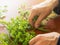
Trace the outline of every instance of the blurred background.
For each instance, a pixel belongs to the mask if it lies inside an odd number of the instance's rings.
[[[26,4],[29,9],[31,6],[35,5],[43,1],[43,0],[33,0],[31,1],[31,0],[0,0],[0,7],[2,9],[3,8],[4,9],[5,8],[5,10],[8,10],[6,12],[5,11],[3,15],[7,17],[3,19],[9,21],[11,17],[15,17],[20,14],[18,14],[18,9],[22,5]],[[4,6],[6,6],[4,7]]]

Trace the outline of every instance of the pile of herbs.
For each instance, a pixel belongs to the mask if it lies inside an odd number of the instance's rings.
[[[13,43],[15,43],[15,45],[19,45],[17,44],[20,43],[23,45],[28,45],[29,40],[35,36],[35,32],[31,31],[32,32],[27,32],[33,29],[30,25],[27,19],[28,14],[29,16],[29,11],[27,10],[23,11],[25,10],[21,10],[20,15],[20,16],[15,17],[17,18],[11,18],[11,21],[9,22],[1,20],[0,19],[0,23],[4,24],[9,32],[11,38]]]

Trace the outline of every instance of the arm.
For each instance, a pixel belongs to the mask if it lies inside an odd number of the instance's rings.
[[[39,4],[32,7],[33,9],[38,8],[39,8],[43,7],[52,5],[52,7],[54,7],[55,8],[58,4],[58,0],[46,0],[44,1]],[[55,5],[53,5],[54,3]],[[55,3],[55,2],[56,2],[57,3]],[[40,6],[41,7],[39,7],[39,6]]]

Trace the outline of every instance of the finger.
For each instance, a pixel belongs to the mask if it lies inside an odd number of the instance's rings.
[[[52,33],[41,34],[41,36],[47,37],[51,37],[49,38],[55,40],[56,37],[59,37],[59,33],[55,32],[50,32]]]
[[[37,35],[39,36],[37,36],[33,38],[29,41],[29,45],[33,45],[35,43],[39,40],[45,39],[45,37],[41,36]]]
[[[50,45],[51,41],[47,40],[42,40],[41,42],[41,40],[37,42],[33,45]]]
[[[31,10],[30,16],[29,17],[29,21],[32,26],[33,26],[34,22],[33,21],[34,15],[35,17],[37,13],[36,10]]]
[[[35,23],[35,28],[38,28],[39,27],[42,20],[47,17],[47,14],[45,13],[44,13],[40,14],[40,15]]]

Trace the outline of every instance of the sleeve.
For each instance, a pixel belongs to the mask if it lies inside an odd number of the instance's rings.
[[[60,0],[59,1],[59,5],[58,3],[57,7],[54,8],[54,12],[58,14],[59,16],[60,12]]]
[[[59,37],[57,45],[60,45],[60,37]]]

